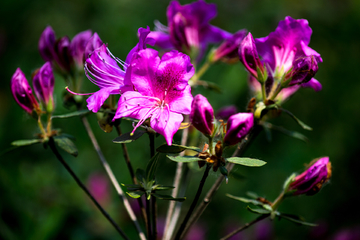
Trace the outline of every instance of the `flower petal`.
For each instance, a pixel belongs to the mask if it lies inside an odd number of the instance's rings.
[[[191,110],[191,104],[193,100],[193,97],[191,93],[191,86],[189,85],[182,91],[171,91],[171,96],[167,94],[167,100],[169,104],[170,111],[175,112],[181,114],[186,114],[184,115],[190,114]]]
[[[151,118],[150,123],[151,127],[157,132],[164,136],[166,141],[169,146],[172,144],[172,140],[174,135],[178,130],[183,120],[183,116],[180,114],[172,112],[167,108],[159,108],[153,115]]]
[[[301,87],[310,88],[312,88],[317,92],[322,90],[322,86],[320,82],[314,78],[312,78],[309,82],[301,84]]]
[[[120,90],[118,89],[120,88],[112,87],[105,87],[107,88],[103,88],[91,95],[87,100],[87,106],[89,110],[95,112],[95,113],[98,112],[101,107],[104,103],[107,98],[108,98],[110,94],[118,94]]]
[[[150,38],[154,39],[155,41],[155,45],[160,48],[165,49],[173,49],[174,47],[170,40],[170,35],[164,32],[158,31],[151,31],[148,36]]]

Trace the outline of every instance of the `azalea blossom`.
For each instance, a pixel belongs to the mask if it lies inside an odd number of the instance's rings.
[[[195,128],[204,134],[210,136],[212,133],[214,128],[213,124],[214,120],[214,113],[213,109],[211,105],[208,101],[207,98],[200,94],[199,94],[197,95],[196,95],[192,103],[191,111],[190,116],[190,121]]]
[[[193,98],[191,94],[191,88],[188,82],[194,73],[194,69],[188,56],[175,50],[165,53],[160,60],[157,51],[152,49],[143,49],[135,53],[127,70],[125,82],[133,84],[135,91],[127,91],[121,95],[116,113],[114,119],[125,117],[140,119],[133,131],[143,123],[146,119],[150,118],[150,126],[157,132],[163,135],[168,145],[172,144],[173,135],[178,130],[183,119],[182,114],[190,114]]]
[[[85,73],[89,80],[98,86],[99,86],[100,90],[92,94],[87,100],[87,105],[88,109],[96,113],[101,107],[110,94],[120,94],[120,88],[123,92],[127,90],[124,86],[124,79],[126,71],[134,53],[142,49],[146,48],[146,44],[153,44],[153,40],[146,37],[150,31],[149,29],[139,28],[139,42],[129,53],[125,62],[113,56],[109,50],[106,44],[102,44],[92,52],[86,60],[85,65]],[[91,39],[86,47],[85,53],[96,46],[100,44],[101,41],[97,34]],[[133,90],[131,83],[127,85],[127,89]]]
[[[168,27],[157,22],[156,30],[150,33],[149,37],[150,37],[156,40],[156,45],[164,49],[174,48],[187,54],[199,53],[198,58],[201,58],[209,43],[218,43],[227,38],[231,37],[231,34],[221,29],[209,24],[209,21],[217,15],[216,5],[207,3],[202,0],[201,0],[188,4],[182,5],[177,1],[171,1],[167,10]]]
[[[55,81],[54,76],[50,62],[46,62],[35,74],[32,81],[33,81],[33,87],[37,97],[42,103],[44,107],[48,112],[52,112],[54,108],[54,101],[53,97],[54,85]]]

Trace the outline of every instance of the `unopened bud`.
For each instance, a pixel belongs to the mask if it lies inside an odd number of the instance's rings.
[[[192,107],[190,115],[190,121],[195,128],[201,132],[206,135],[211,135],[213,131],[214,125],[213,127],[214,116],[213,109],[212,107],[206,98],[200,94],[199,94],[194,97],[192,104]]]
[[[33,84],[34,90],[38,99],[42,102],[44,107],[47,111],[48,112],[52,112],[54,108],[53,92],[54,88],[54,77],[50,62],[46,62],[38,71],[33,78]]]
[[[230,117],[227,123],[227,129],[226,134],[224,138],[224,143],[228,145],[234,145],[238,143],[249,133],[252,128],[254,124],[254,117],[253,113],[239,113]]]

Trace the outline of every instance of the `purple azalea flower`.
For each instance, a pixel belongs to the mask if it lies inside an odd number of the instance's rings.
[[[208,101],[203,95],[199,94],[194,98],[192,103],[190,117],[190,121],[195,128],[201,132],[206,135],[211,135],[213,131],[214,125],[213,127],[214,115],[213,109],[212,107]]]
[[[11,90],[14,98],[21,108],[23,108],[27,113],[31,114],[33,110],[40,111],[39,105],[34,96],[32,92],[32,90],[24,74],[19,67],[17,69],[12,77],[11,82]]]
[[[216,4],[209,4],[202,0],[200,0],[193,3],[184,5],[183,6],[177,1],[171,1],[168,7],[167,11],[168,27],[157,24],[157,30],[152,32],[148,35],[156,40],[156,45],[165,49],[174,48],[189,54],[194,51],[199,52],[198,58],[201,58],[209,43],[218,43],[231,36],[231,34],[223,30],[209,24],[209,21],[217,15]]]
[[[87,100],[87,105],[88,109],[96,113],[101,107],[110,94],[119,94],[128,90],[133,90],[132,83],[124,81],[126,71],[134,54],[140,50],[146,48],[146,44],[151,44],[153,40],[146,37],[150,31],[149,29],[139,28],[139,42],[129,53],[125,62],[113,56],[110,52],[105,44],[103,44],[98,48],[94,50],[86,60],[85,65],[85,73],[89,80],[98,86],[99,86],[100,90],[92,94]],[[97,45],[101,41],[96,34],[95,38],[90,42],[91,46],[87,46],[88,50]]]
[[[238,52],[239,46],[242,41],[246,35],[247,31],[243,29],[244,30],[240,30],[232,35],[232,36],[228,38],[213,52],[212,61],[215,62],[219,60],[220,60],[231,63],[237,61],[238,59]]]
[[[90,58],[90,54],[98,48],[102,46],[103,44],[102,40],[100,38],[96,32],[95,32],[92,37],[88,41],[84,51],[84,62],[89,56]]]
[[[188,56],[175,50],[165,53],[160,60],[157,51],[152,49],[143,49],[134,54],[130,65],[126,73],[126,81],[130,81],[136,91],[127,91],[121,95],[116,113],[114,119],[125,117],[135,118],[140,120],[135,127],[133,131],[143,123],[146,119],[150,118],[150,126],[157,132],[163,135],[168,145],[171,145],[173,136],[179,128],[183,118],[182,114],[190,114],[192,101],[191,88],[188,82],[195,72]]]
[[[34,90],[38,99],[42,102],[44,107],[48,112],[52,112],[54,108],[53,92],[54,88],[54,77],[50,62],[46,62],[37,72],[34,76],[33,79],[33,84]]]
[[[228,145],[234,145],[238,143],[249,133],[252,128],[254,124],[254,117],[253,113],[240,113],[233,115],[228,119],[227,124],[227,129],[226,133],[224,137],[224,143]]]
[[[240,59],[248,70],[254,77],[258,78],[257,71],[258,67],[264,75],[264,69],[265,65],[269,77],[266,84],[269,90],[277,88],[280,80],[284,75],[287,85],[282,87],[292,86],[298,84],[304,87],[312,87],[316,91],[321,90],[321,84],[313,78],[318,68],[317,64],[323,61],[320,54],[308,46],[312,32],[307,20],[303,19],[294,19],[288,16],[285,20],[281,21],[275,31],[271,33],[266,37],[262,38],[258,38],[254,40],[250,34],[244,39],[239,49],[239,55]],[[262,58],[262,62],[259,61],[258,53]]]
[[[307,195],[312,195],[318,192],[321,188],[324,183],[326,183],[331,176],[331,164],[329,161],[329,157],[323,157],[313,161],[309,167],[302,173],[294,178],[288,190],[289,191],[295,190],[294,195],[306,194]]]

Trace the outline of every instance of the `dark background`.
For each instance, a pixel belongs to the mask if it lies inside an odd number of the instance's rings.
[[[360,2],[356,0],[292,0],[223,1],[217,0],[218,16],[211,23],[230,32],[245,28],[252,32],[254,38],[267,36],[285,16],[307,19],[313,32],[309,46],[321,54],[324,62],[320,64],[316,78],[323,84],[323,91],[316,93],[310,89],[302,89],[283,105],[315,130],[308,132],[303,130],[285,114],[271,122],[305,134],[310,140],[308,144],[273,131],[272,142],[267,141],[264,134],[260,134],[246,155],[262,159],[269,163],[261,168],[235,168],[245,179],[241,181],[230,178],[229,185],[223,185],[199,222],[199,228],[204,230],[205,239],[217,239],[233,228],[252,220],[256,217],[245,209],[247,205],[225,197],[225,193],[244,197],[246,191],[253,191],[273,201],[280,192],[283,181],[293,172],[301,172],[305,163],[321,156],[329,156],[333,166],[333,175],[329,184],[319,193],[311,197],[295,197],[284,202],[278,210],[303,216],[307,221],[319,223],[321,227],[315,228],[299,226],[284,220],[267,221],[244,232],[241,239],[259,239],[255,233],[265,233],[266,239],[334,239],[341,234],[359,229],[359,172],[360,167],[358,142],[359,128],[359,96],[360,90],[359,71]],[[89,29],[97,32],[115,56],[125,59],[127,53],[137,42],[137,28],[149,26],[152,30],[155,18],[166,25],[166,9],[168,1],[140,1],[118,0],[91,1],[72,0],[56,1],[30,0],[3,0],[0,4],[0,116],[0,152],[8,148],[13,140],[30,139],[38,132],[36,122],[21,110],[12,97],[10,90],[10,78],[19,66],[29,80],[32,71],[44,64],[37,50],[39,36],[47,25],[51,25],[59,38],[67,34],[71,38],[79,32]],[[78,187],[73,180],[57,161],[49,149],[45,149],[40,145],[17,149],[0,157],[0,239],[115,239],[119,236]],[[223,105],[235,104],[243,112],[250,97],[247,89],[246,72],[241,64],[229,65],[219,63],[209,70],[202,78],[222,86],[223,95],[199,88],[193,92],[205,94],[216,111]],[[103,173],[102,169],[79,118],[54,119],[53,126],[75,136],[80,155],[76,158],[60,152],[85,183],[92,173]],[[111,142],[116,136],[115,131],[106,135],[98,126],[94,114],[89,119],[102,148],[119,181],[123,183],[130,183],[129,175],[122,157],[121,147]],[[136,233],[113,189],[109,187],[112,201],[106,202],[105,207],[121,226],[132,238],[136,239]],[[128,144],[134,168],[145,167],[149,155],[147,138],[143,137],[135,143]],[[171,185],[176,164],[162,158],[157,173],[162,184]],[[72,111],[63,107],[61,97],[65,84],[60,76],[56,76],[55,96],[57,105],[55,115]],[[194,171],[186,196],[185,210],[189,205],[203,173]],[[159,200],[159,217],[164,218],[168,204]],[[219,173],[212,173],[205,186],[206,191],[216,179]],[[88,82],[82,87],[85,92],[95,91],[97,87]],[[132,127],[126,122],[122,129],[129,131]],[[157,144],[163,144],[163,137],[158,137]],[[174,142],[179,142],[180,134],[176,134]],[[180,1],[184,4],[190,1]]]

